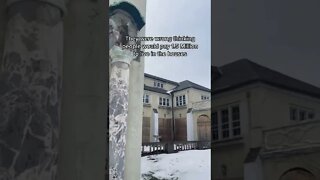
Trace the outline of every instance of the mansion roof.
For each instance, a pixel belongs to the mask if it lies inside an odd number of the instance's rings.
[[[157,80],[171,84],[175,85],[179,85],[179,83],[169,80],[155,76],[150,74],[144,73],[144,76],[149,78]]]
[[[146,77],[160,81],[171,84],[177,86],[170,91],[175,92],[183,90],[188,88],[192,88],[204,91],[211,92],[211,90],[205,87],[192,82],[187,80],[183,81],[179,83],[169,80],[152,75],[145,73],[145,77]],[[167,91],[161,88],[144,85],[144,89],[147,90],[164,94],[169,94]]]
[[[179,91],[182,90],[189,88],[192,88],[204,91],[211,92],[211,90],[207,88],[200,85],[199,85],[187,80],[180,82],[178,86],[174,89],[173,88],[173,92]]]
[[[220,67],[216,67],[212,66],[213,77],[212,78],[212,93],[215,94],[230,90],[250,84],[260,82],[288,90],[309,95],[315,97],[320,98],[320,88],[317,87],[304,82],[293,78],[253,62],[247,59],[241,59],[234,62],[224,65]]]
[[[166,95],[170,94],[165,90],[160,88],[148,86],[146,85],[144,85],[144,90],[152,91],[155,92],[163,94],[168,94]]]

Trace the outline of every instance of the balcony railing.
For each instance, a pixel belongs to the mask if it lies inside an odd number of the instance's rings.
[[[175,142],[158,142],[142,143],[142,149],[141,154],[142,156],[155,154],[168,153],[174,153],[179,151],[183,151],[197,149],[210,149],[211,147],[211,141],[177,141]]]
[[[293,152],[295,153],[300,151],[304,152],[306,150],[310,151],[310,149],[320,149],[320,120],[314,120],[312,121],[307,121],[292,125],[269,130],[265,130],[263,133],[263,137],[264,145],[263,150],[265,155],[276,153],[288,153]]]
[[[211,100],[203,100],[201,101],[192,103],[192,108],[195,110],[199,110],[210,109],[211,107]]]

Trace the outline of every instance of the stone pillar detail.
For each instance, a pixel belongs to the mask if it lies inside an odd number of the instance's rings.
[[[194,128],[193,115],[192,111],[189,112],[188,110],[187,117],[187,141],[192,141],[196,140],[194,138]]]
[[[109,179],[113,179],[120,180],[124,179],[125,157],[125,151],[127,127],[128,115],[128,103],[129,93],[128,95],[129,87],[129,76],[130,72],[129,70],[130,62],[134,59],[133,52],[121,48],[115,45],[110,49],[111,67],[110,79],[109,92],[109,153]]]
[[[58,142],[60,115],[60,111],[62,56],[63,38],[62,10],[53,4],[34,0],[24,1],[20,0],[13,3],[8,2],[7,13],[8,20],[7,25],[3,61],[0,79],[0,180],[55,180],[57,176]]]
[[[153,129],[152,140],[154,142],[159,142],[159,124],[158,113],[156,109],[155,108],[153,112],[152,119],[154,124],[152,125],[154,125]]]

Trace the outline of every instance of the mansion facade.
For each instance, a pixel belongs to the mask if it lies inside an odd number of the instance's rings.
[[[145,73],[144,78],[143,112],[142,142],[149,142],[184,141],[211,140],[211,110],[210,108],[211,90],[187,80],[179,83]]]
[[[213,130],[212,139],[213,143],[212,160],[212,179],[217,180],[320,180],[320,88],[311,85],[255,63],[246,59],[242,59],[219,67],[213,67],[212,72],[213,76],[212,81],[212,97],[214,100],[212,104],[212,125]]]

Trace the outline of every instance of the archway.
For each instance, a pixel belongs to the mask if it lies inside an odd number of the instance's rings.
[[[316,180],[315,176],[309,171],[303,168],[294,168],[292,169],[291,169],[287,171],[281,176],[279,180]]]
[[[210,141],[211,139],[211,125],[210,118],[206,115],[200,115],[197,120],[197,124],[198,140],[201,141]]]

